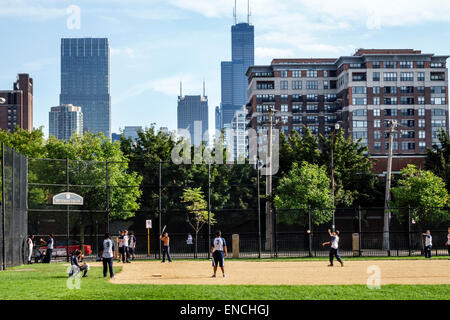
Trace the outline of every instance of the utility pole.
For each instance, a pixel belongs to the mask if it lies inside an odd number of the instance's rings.
[[[389,252],[390,248],[389,230],[390,218],[391,212],[389,208],[389,202],[391,199],[391,180],[392,168],[393,146],[393,142],[396,123],[393,119],[388,122],[390,128],[389,137],[389,149],[387,166],[386,183],[385,197],[384,210],[385,210],[384,215],[383,241],[383,249]]]
[[[266,196],[268,199],[266,202],[266,250],[271,250],[273,247],[273,240],[272,233],[273,229],[272,222],[272,211],[271,207],[272,185],[272,135],[273,117],[275,110],[270,107],[268,111],[269,113],[269,120],[267,152],[266,165]]]
[[[335,139],[335,135],[336,131],[340,129],[340,125],[336,122],[334,130],[332,134],[332,138],[331,155],[331,184],[333,203],[333,209],[332,226],[332,230],[334,233],[335,229],[335,189],[334,170],[334,155]]]

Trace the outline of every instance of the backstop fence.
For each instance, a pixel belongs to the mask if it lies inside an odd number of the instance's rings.
[[[27,247],[26,243],[27,235],[27,158],[14,150],[2,144],[1,159],[2,174],[1,203],[0,218],[1,216],[0,237],[0,249],[1,270],[14,266],[21,265],[26,261]]]
[[[330,209],[320,208],[281,209],[272,207],[271,215],[267,215],[265,193],[265,179],[253,165],[247,164],[220,165],[216,164],[180,165],[162,161],[156,162],[135,161],[128,163],[105,161],[101,162],[46,159],[29,159],[28,223],[29,231],[39,239],[53,233],[55,240],[54,255],[66,259],[73,250],[82,247],[86,257],[95,258],[98,254],[99,244],[105,232],[117,237],[119,230],[128,230],[136,236],[135,258],[158,259],[162,256],[159,235],[164,228],[169,233],[171,254],[177,258],[208,258],[210,254],[210,242],[216,230],[221,230],[231,255],[252,258],[326,256],[329,249],[321,245],[330,239],[328,229],[332,228],[332,221],[320,224],[316,223],[321,211],[334,214],[336,227],[340,232],[340,242],[341,254],[345,256],[407,256],[420,255],[423,250],[423,231],[430,229],[433,236],[433,254],[447,254],[445,243],[450,220],[434,224],[417,224],[410,216],[415,208],[375,208],[363,207]],[[183,194],[187,188],[200,188],[207,206],[200,211],[189,211],[183,200]],[[76,193],[84,197],[84,206],[54,206],[51,202],[52,196],[65,191]],[[142,183],[135,185],[129,183],[126,175],[134,172],[143,177]],[[388,238],[383,230],[384,215],[390,212]],[[433,208],[443,212],[449,217],[449,208]],[[146,220],[152,220],[152,229],[146,229]],[[195,216],[203,216],[202,222],[196,223]],[[132,207],[129,202],[137,202],[140,208]],[[130,198],[133,193],[137,197],[136,201]]]

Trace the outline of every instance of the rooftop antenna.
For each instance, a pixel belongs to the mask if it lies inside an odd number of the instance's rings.
[[[182,81],[180,81],[180,97],[182,97]]]
[[[235,3],[233,12],[234,22],[236,26],[237,23],[237,0],[235,0]]]
[[[204,78],[203,81],[203,97],[206,97],[205,82]]]
[[[248,11],[247,17],[248,19],[248,23],[250,26],[250,0],[248,0],[248,9],[247,7]]]

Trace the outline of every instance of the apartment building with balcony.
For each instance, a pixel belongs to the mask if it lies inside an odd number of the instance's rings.
[[[448,109],[448,71],[446,63],[448,56],[439,56],[410,49],[359,49],[353,56],[325,59],[274,59],[269,66],[252,66],[247,70],[248,84],[248,126],[263,134],[268,128],[268,111],[271,107],[276,110],[276,128],[287,134],[293,131],[303,134],[304,127],[308,127],[314,134],[330,134],[338,121],[347,135],[367,146],[371,157],[375,160],[375,172],[381,173],[386,170],[387,155],[389,148],[389,121],[394,119],[398,124],[394,137],[393,150],[394,154],[393,170],[398,171],[408,163],[423,164],[427,151],[434,143],[438,143],[437,132],[441,129],[448,131],[449,120]]]

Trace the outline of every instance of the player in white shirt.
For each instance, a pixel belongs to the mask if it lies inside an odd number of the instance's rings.
[[[125,229],[122,241],[123,250],[122,261],[124,263],[130,263],[129,258],[129,240],[128,231],[126,230]]]
[[[103,264],[103,276],[106,277],[107,275],[108,269],[109,267],[110,278],[114,278],[113,263],[113,254],[115,250],[115,246],[113,241],[110,238],[110,237],[109,233],[105,233],[105,238],[101,244],[100,249],[100,257],[102,258]]]
[[[329,258],[330,264],[327,266],[332,267],[333,265],[334,256],[340,263],[342,267],[344,266],[343,262],[340,257],[339,252],[339,235],[340,233],[337,229],[336,231],[332,233],[330,229],[328,229],[328,232],[331,238],[330,242],[325,242],[321,245],[324,246],[330,244],[330,249]]]
[[[32,255],[34,246],[33,241],[35,236],[30,234],[27,240],[28,254],[28,258],[27,263],[30,264],[32,263],[31,260]]]
[[[224,263],[224,259],[227,255],[227,249],[226,242],[224,238],[222,238],[221,233],[219,230],[217,233],[216,231],[216,237],[212,240],[211,245],[212,263],[214,271],[214,273],[212,277],[215,278],[216,276],[217,268],[219,265],[221,269],[223,274],[223,277],[225,277]]]
[[[421,234],[424,236],[425,236],[425,248],[424,250],[425,258],[431,258],[432,242],[432,237],[429,229],[428,231],[427,229],[426,233]]]
[[[130,233],[129,248],[129,254],[132,260],[135,260],[135,255],[136,239],[135,235],[132,233]]]

